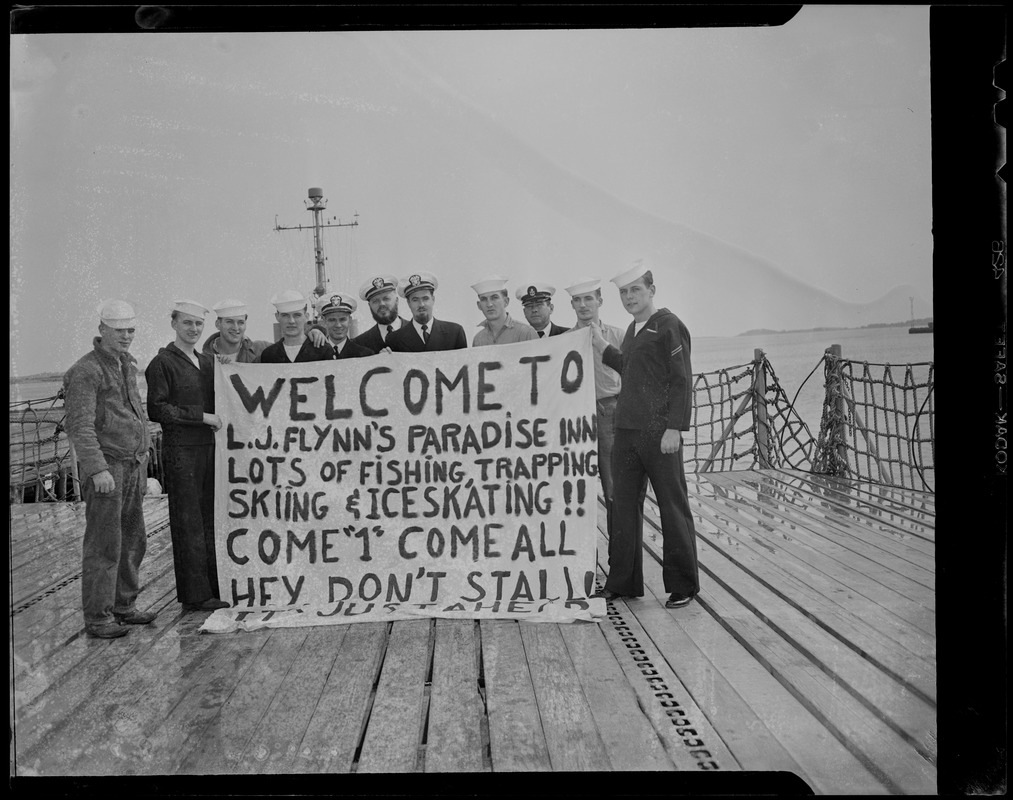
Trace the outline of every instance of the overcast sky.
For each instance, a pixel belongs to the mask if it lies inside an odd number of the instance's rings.
[[[272,229],[312,221],[303,204],[311,185],[324,188],[329,216],[360,225],[327,230],[325,248],[332,291],[351,291],[376,272],[432,271],[440,280],[435,316],[461,322],[470,333],[481,319],[470,284],[493,272],[511,278],[510,289],[541,279],[557,286],[556,323],[574,324],[565,287],[584,274],[609,279],[641,256],[655,267],[659,305],[675,310],[695,336],[732,335],[756,326],[777,329],[905,320],[913,294],[916,316],[931,315],[932,275],[928,6],[806,6],[784,27],[698,29],[187,34],[72,34],[11,36],[11,369],[15,375],[65,369],[90,347],[100,301],[117,296],[135,304],[141,318],[133,351],[143,364],[173,337],[168,318],[173,299],[190,298],[209,306],[228,296],[247,301],[253,338],[271,337],[272,295],[288,287],[310,292],[314,284],[312,233]],[[610,283],[603,318],[625,327],[628,320]],[[360,328],[373,322],[360,308]]]

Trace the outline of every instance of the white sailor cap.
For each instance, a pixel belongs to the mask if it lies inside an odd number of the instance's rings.
[[[619,289],[630,284],[642,277],[649,269],[648,265],[641,259],[637,259],[632,266],[615,276],[611,280]]]
[[[331,294],[320,298],[316,303],[316,308],[318,315],[322,317],[331,312],[343,312],[349,314],[355,313],[357,306],[357,302],[352,296],[345,294]]]
[[[601,288],[601,279],[595,278],[585,277],[579,277],[573,285],[566,287],[566,291],[573,297],[594,293]]]
[[[305,297],[298,291],[289,289],[281,292],[272,297],[270,302],[274,305],[278,313],[284,313],[297,311],[306,307],[307,301]]]
[[[99,308],[100,321],[108,327],[116,329],[126,329],[134,326],[136,315],[134,308],[125,301],[113,299],[102,303]]]
[[[192,300],[184,299],[175,301],[174,308],[175,311],[198,317],[202,319],[209,313],[209,310],[201,304]]]
[[[415,291],[426,289],[435,291],[438,286],[438,282],[435,276],[428,272],[418,272],[410,275],[404,278],[399,281],[397,290],[399,295],[407,299],[409,295]]]
[[[515,296],[521,301],[523,305],[527,305],[544,301],[549,301],[555,293],[556,289],[552,286],[544,283],[534,283],[523,287],[521,287],[516,290]]]
[[[373,277],[364,283],[359,290],[359,299],[367,301],[373,296],[379,293],[396,289],[398,285],[398,280],[394,275],[388,274],[381,274]]]
[[[471,288],[480,296],[491,292],[506,291],[506,286],[508,279],[498,276],[491,276],[471,285]]]
[[[248,308],[244,301],[232,298],[228,298],[219,302],[212,307],[216,313],[218,318],[228,318],[248,316]]]

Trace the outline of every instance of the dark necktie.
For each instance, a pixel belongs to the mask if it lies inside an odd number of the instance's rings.
[[[390,336],[393,330],[391,325],[387,324],[386,327],[387,332],[385,338],[384,336],[384,340],[385,342],[386,338]]]
[[[539,338],[544,338],[545,332],[543,331],[538,331]]]
[[[339,347],[335,345],[334,347],[333,345],[334,358],[336,359],[340,358],[340,352]]]
[[[422,332],[422,336],[423,342],[425,345],[428,341],[429,335],[427,328],[427,324],[421,324]]]

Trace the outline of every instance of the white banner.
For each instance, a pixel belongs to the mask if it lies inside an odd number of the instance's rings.
[[[427,617],[506,618],[561,622],[604,616],[604,600],[588,598],[594,587],[598,491],[594,373],[588,329],[530,342],[445,352],[381,354],[374,357],[288,365],[216,364],[216,411],[225,423],[216,436],[216,547],[220,595],[234,607],[212,613],[201,630],[219,632],[275,625],[313,625]]]

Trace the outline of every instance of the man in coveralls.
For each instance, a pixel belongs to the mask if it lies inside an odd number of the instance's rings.
[[[97,638],[118,638],[128,633],[127,624],[148,624],[156,618],[155,612],[136,610],[135,603],[139,590],[138,571],[146,549],[146,535],[141,498],[145,492],[150,433],[137,385],[136,361],[128,352],[135,333],[135,310],[121,299],[104,303],[99,310],[99,336],[93,340],[93,351],[80,358],[64,376],[66,428],[80,466],[86,518],[83,546],[81,590],[86,633]]]
[[[619,289],[621,301],[633,318],[620,349],[608,344],[599,330],[591,326],[594,348],[602,353],[603,363],[621,374],[622,382],[616,409],[612,470],[614,479],[613,528],[609,541],[609,573],[602,596],[607,600],[625,596],[643,596],[642,540],[644,499],[649,478],[660,509],[663,540],[663,578],[665,591],[670,593],[665,607],[676,608],[687,605],[699,591],[696,539],[682,459],[682,432],[690,429],[692,409],[692,371],[690,359],[690,334],[682,322],[666,308],[657,310],[654,305],[655,288],[651,271],[639,260],[634,265],[611,280]]]
[[[221,427],[221,420],[214,412],[213,358],[194,349],[201,336],[208,309],[192,300],[177,301],[171,316],[171,324],[176,334],[175,341],[160,349],[146,369],[148,415],[162,425],[163,460],[168,498],[177,597],[186,611],[209,611],[230,606],[219,597],[214,534],[214,432]]]

